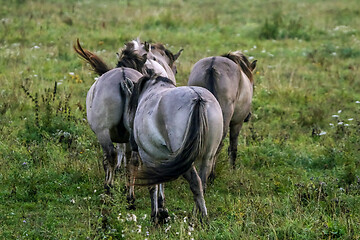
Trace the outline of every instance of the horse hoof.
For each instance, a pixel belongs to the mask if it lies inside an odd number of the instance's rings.
[[[134,204],[128,204],[127,209],[128,210],[136,210],[136,205]]]
[[[215,180],[216,176],[215,177],[215,173],[211,172],[208,178],[208,182],[209,184],[213,184]]]
[[[105,194],[110,195],[112,187],[112,185],[108,184],[104,184],[104,186]]]
[[[165,208],[160,208],[159,211],[158,215],[159,221],[159,222],[163,223],[163,224],[167,222],[168,218],[170,217],[169,214],[168,210]]]

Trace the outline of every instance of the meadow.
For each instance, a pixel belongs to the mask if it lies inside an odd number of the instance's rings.
[[[234,239],[360,239],[360,12],[358,0],[337,1],[333,0],[270,0],[217,1],[173,0],[106,1],[84,0],[9,0],[0,3],[0,239]],[[187,182],[182,178],[166,184],[166,203],[170,213],[170,221],[160,226],[154,226],[150,220],[150,198],[146,187],[136,187],[136,210],[127,210],[124,171],[119,171],[111,198],[104,201],[102,151],[86,120],[85,101],[87,92],[97,76],[90,71],[90,67],[78,58],[72,48],[78,37],[84,47],[96,53],[112,66],[116,64],[116,53],[128,41],[138,37],[145,41],[164,43],[173,52],[185,48],[177,63],[178,69],[177,80],[178,86],[186,85],[193,64],[202,58],[239,50],[251,59],[259,60],[254,74],[255,84],[251,121],[245,124],[240,135],[236,170],[230,170],[227,154],[228,138],[218,158],[215,181],[208,187],[205,198],[209,214],[209,222],[202,223],[192,215],[193,201]],[[104,212],[109,214],[104,228]]]

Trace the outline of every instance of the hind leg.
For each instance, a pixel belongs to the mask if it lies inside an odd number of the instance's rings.
[[[192,191],[196,207],[201,213],[203,217],[207,218],[207,209],[206,207],[204,198],[202,185],[201,180],[194,166],[192,166],[183,176],[189,183],[191,191]]]
[[[159,221],[159,216],[158,199],[158,185],[154,185],[149,187],[149,190],[151,202],[151,220],[155,223],[153,224],[158,224],[160,220]]]
[[[164,188],[164,184],[159,184],[158,201],[159,213],[160,219],[165,220],[169,217],[169,214],[167,208],[165,206],[165,199]]]
[[[229,128],[230,121],[232,114],[233,116],[234,107],[232,103],[230,102],[221,102],[220,104],[223,112],[223,126],[222,137],[216,152],[213,162],[212,168],[208,178],[209,180],[209,182],[213,182],[215,180],[216,174],[215,170],[216,168],[216,161],[218,156],[220,152],[223,147],[224,143],[224,139],[226,138]]]
[[[103,160],[103,165],[105,173],[105,179],[104,186],[106,193],[109,193],[114,181],[115,170],[117,163],[117,153],[112,142],[110,137],[106,130],[103,133],[97,134],[100,143],[102,147],[104,157]]]
[[[135,195],[134,188],[137,170],[139,166],[139,157],[137,152],[132,152],[131,149],[129,142],[126,145],[126,153],[128,161],[129,161],[127,165],[127,176],[128,184],[127,182],[128,188],[128,194],[127,198],[128,204],[128,209],[133,210],[136,208],[135,205]]]
[[[242,127],[242,123],[238,123],[236,124],[230,123],[230,138],[229,136],[230,142],[228,152],[230,159],[230,164],[233,169],[235,169],[235,165],[237,153],[238,138],[240,131]]]

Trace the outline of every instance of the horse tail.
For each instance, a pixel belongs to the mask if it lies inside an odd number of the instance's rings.
[[[209,68],[206,70],[205,77],[206,87],[217,99],[216,82],[218,78],[219,74],[216,69],[215,69],[213,65],[215,60],[215,57],[213,57],[210,64]]]
[[[77,44],[73,46],[73,47],[75,51],[80,57],[91,65],[93,71],[99,75],[100,76],[109,71],[110,70],[111,70],[103,60],[99,57],[93,53],[87,50],[82,48],[80,44],[79,39],[77,39]]]
[[[205,153],[205,145],[206,133],[208,130],[208,122],[206,110],[206,102],[197,92],[198,96],[193,100],[194,102],[190,117],[188,121],[182,145],[177,151],[173,153],[172,157],[168,160],[155,165],[155,166],[142,165],[142,166],[137,175],[137,179],[141,180],[141,182],[135,185],[150,185],[157,184],[177,179],[180,176],[189,170],[195,160],[202,157]]]

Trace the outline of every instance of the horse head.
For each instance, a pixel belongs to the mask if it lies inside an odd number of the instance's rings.
[[[141,42],[139,38],[135,39],[137,40],[133,40],[127,44],[130,47],[140,56],[145,56],[146,54],[147,60],[145,63],[145,67],[149,69],[153,69],[158,75],[171,79],[175,84],[176,82],[175,77],[177,70],[175,62],[180,56],[183,49],[179,50],[179,53],[174,54],[169,50],[161,43],[152,44],[148,42]]]

